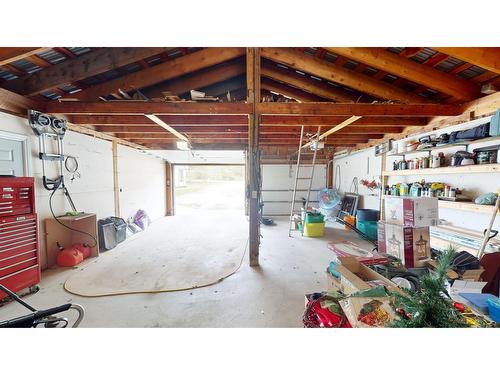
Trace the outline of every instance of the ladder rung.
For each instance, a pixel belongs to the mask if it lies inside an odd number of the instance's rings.
[[[310,177],[304,177],[300,178],[296,178],[299,180],[309,180],[312,178]]]

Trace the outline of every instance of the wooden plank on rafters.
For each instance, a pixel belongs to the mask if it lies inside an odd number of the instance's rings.
[[[30,47],[0,47],[0,66],[6,65],[19,60],[47,51],[50,48],[42,47],[36,47],[38,48]]]
[[[271,60],[314,75],[332,82],[336,82],[349,87],[358,91],[366,93],[379,98],[398,101],[404,103],[427,103],[431,101],[417,95],[408,92],[385,82],[379,81],[362,73],[352,71],[347,69],[317,58],[308,56],[288,48],[262,48],[262,56]]]
[[[171,79],[214,65],[236,58],[244,54],[244,48],[206,48],[201,50],[136,72],[92,86],[73,95],[69,96],[80,100],[94,100],[101,96],[108,95],[120,89],[127,91],[133,88],[138,89],[156,84],[163,81]]]
[[[334,47],[325,48],[334,53],[346,56],[354,60],[398,76],[452,96],[462,101],[469,100],[480,96],[480,91],[478,86],[462,78],[453,76],[425,65],[416,62],[385,50],[382,48],[356,48]]]
[[[471,63],[489,71],[491,71],[500,74],[500,47],[437,47],[432,49],[434,49],[446,54],[467,62]]]
[[[278,93],[287,97],[303,102],[315,102],[324,101],[324,99],[310,93],[286,85],[264,77],[263,76],[261,85],[263,89]]]
[[[10,81],[6,86],[7,89],[26,95],[33,95],[53,88],[65,84],[70,83],[111,70],[160,53],[168,49],[164,47],[149,47],[147,48],[102,48],[88,53],[74,59],[68,60],[39,71],[25,77]]]

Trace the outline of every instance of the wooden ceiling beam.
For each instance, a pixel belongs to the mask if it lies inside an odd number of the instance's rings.
[[[242,102],[220,103],[172,102],[162,102],[130,101],[124,100],[122,101],[90,102],[69,101],[57,102],[52,101],[46,104],[48,113],[72,115],[83,114],[92,114],[111,115],[115,114],[130,115],[144,114],[167,115],[171,114],[228,115],[248,114],[251,110],[250,105]],[[257,103],[257,110],[259,114],[266,115],[312,115],[349,116],[356,115],[360,116],[387,117],[401,116],[408,117],[453,116],[461,113],[461,106],[451,104],[416,104],[354,103],[350,104],[340,103],[291,103]]]
[[[33,109],[41,111],[45,111],[45,106],[43,102],[37,101],[33,99],[22,96],[16,93],[11,92],[7,90],[0,88],[0,112],[3,112],[23,117],[26,117],[28,109]]]
[[[299,126],[303,125],[318,126],[332,126],[340,124],[345,118],[345,116],[298,116],[264,115],[262,119],[261,125]],[[357,121],[356,126],[372,127],[373,126],[397,127],[406,126],[425,126],[428,122],[425,117],[363,117]]]
[[[356,48],[334,47],[325,48],[334,53],[342,55],[354,60],[384,71],[397,76],[447,94],[452,96],[461,101],[471,100],[480,96],[480,89],[477,85],[459,77],[456,77],[433,68],[416,62],[385,50],[382,48]]]
[[[303,115],[318,115],[322,116],[326,115],[363,116],[380,116],[384,117],[399,116],[414,116],[418,117],[441,116],[452,116],[461,114],[461,108],[459,105],[445,104],[388,104],[376,103],[372,104],[360,103],[353,104],[333,103],[259,103],[257,109],[260,114]]]
[[[220,127],[211,126],[209,127],[175,126],[176,130],[182,133],[195,134],[234,134],[247,133],[248,127],[243,126],[229,127],[224,126]],[[114,126],[96,126],[95,130],[108,133],[113,133],[117,135],[155,133],[165,134],[164,129],[158,126],[126,126],[122,127]],[[404,130],[404,127],[394,127],[390,128],[380,127],[371,127],[357,126],[353,125],[346,129],[339,130],[337,134],[373,134],[398,133]],[[269,126],[260,126],[260,134],[285,134],[300,135],[300,127],[287,127],[279,126],[275,127]],[[304,132],[316,132],[317,127],[305,127]],[[324,131],[330,127],[324,127]]]
[[[398,101],[404,103],[429,103],[430,101],[420,96],[408,92],[385,82],[379,81],[362,73],[352,71],[315,57],[311,57],[288,48],[262,48],[262,56],[266,58],[298,70],[303,71],[329,81],[338,83],[379,98]]]
[[[71,59],[41,70],[30,75],[22,78],[10,81],[6,86],[9,90],[18,92],[24,95],[34,95],[61,85],[81,80],[137,61],[143,58],[149,57],[160,53],[168,49],[163,47],[133,48],[101,48],[83,55],[74,59]]]
[[[242,56],[245,52],[245,48],[206,48],[199,51],[171,60],[165,62],[121,77],[95,85],[70,96],[82,100],[94,100],[98,97],[108,95],[119,90],[128,91],[133,88],[139,89],[145,87],[151,86],[160,82],[168,80],[214,65]]]
[[[229,125],[233,126],[240,125],[247,126],[248,122],[245,115],[236,115],[232,116],[226,115],[164,115],[159,117],[167,123],[173,125],[190,125],[203,127],[213,125]],[[82,125],[133,126],[149,126],[154,125],[150,120],[141,115],[130,115],[126,116],[116,115],[74,115],[70,117],[74,123]],[[266,115],[262,117],[261,126],[275,125],[276,126],[290,126],[313,125],[333,126],[338,124],[344,120],[346,116],[296,116]],[[379,126],[393,127],[410,126],[423,126],[428,123],[427,119],[423,117],[364,117],[357,121],[357,125],[366,127]]]
[[[489,71],[491,71],[500,74],[500,47],[435,47],[434,49],[441,52],[467,62],[471,63]]]
[[[140,91],[149,98],[162,97],[162,92],[169,91],[176,95],[181,95],[188,92],[193,89],[195,90],[215,84],[244,74],[245,72],[245,65],[243,61],[238,60],[227,64],[217,66],[209,70],[197,71],[192,74],[180,77],[168,82],[163,83]]]
[[[248,125],[247,115],[172,115],[161,115],[160,118],[167,123],[174,125],[230,125]],[[142,115],[89,115],[83,114],[85,115],[73,115],[71,120],[75,123],[85,125],[120,125],[133,125],[137,126],[144,125],[151,125],[154,123]]]
[[[293,86],[299,89],[322,98],[337,102],[355,102],[359,98],[355,94],[335,87],[325,82],[321,82],[313,79],[305,77],[294,72],[283,68],[273,67],[269,65],[264,65],[261,69],[261,74],[274,80],[285,84]]]
[[[246,103],[239,102],[235,103],[216,103],[178,102],[158,102],[123,100],[118,101],[94,102],[73,101],[53,102],[47,102],[47,112],[55,114],[65,114],[69,115],[88,114],[93,114],[110,115],[117,114],[126,115],[153,114],[157,115],[182,114],[186,115],[190,114],[209,115],[231,115],[248,114],[250,111],[250,106]],[[185,56],[188,57],[193,54]]]
[[[161,127],[163,128],[182,141],[188,142],[189,141],[187,137],[179,132],[175,129],[166,123],[158,117],[152,114],[146,114],[145,116],[149,119],[157,124]]]
[[[36,54],[42,53],[50,49],[46,47],[0,47],[0,66],[6,65],[19,60],[27,58]]]

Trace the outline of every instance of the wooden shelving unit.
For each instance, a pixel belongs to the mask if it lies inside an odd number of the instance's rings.
[[[402,176],[425,175],[448,174],[455,174],[478,173],[496,173],[500,172],[500,164],[484,164],[482,165],[474,165],[454,167],[428,168],[423,169],[399,170],[390,170],[382,171],[382,176]]]

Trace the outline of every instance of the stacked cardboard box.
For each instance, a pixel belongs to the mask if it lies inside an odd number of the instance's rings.
[[[407,268],[420,267],[424,267],[430,258],[430,241],[429,226],[433,226],[437,225],[439,220],[438,213],[438,199],[427,197],[389,197],[385,199],[384,221],[378,222],[378,248],[379,252],[395,256],[400,259]]]

